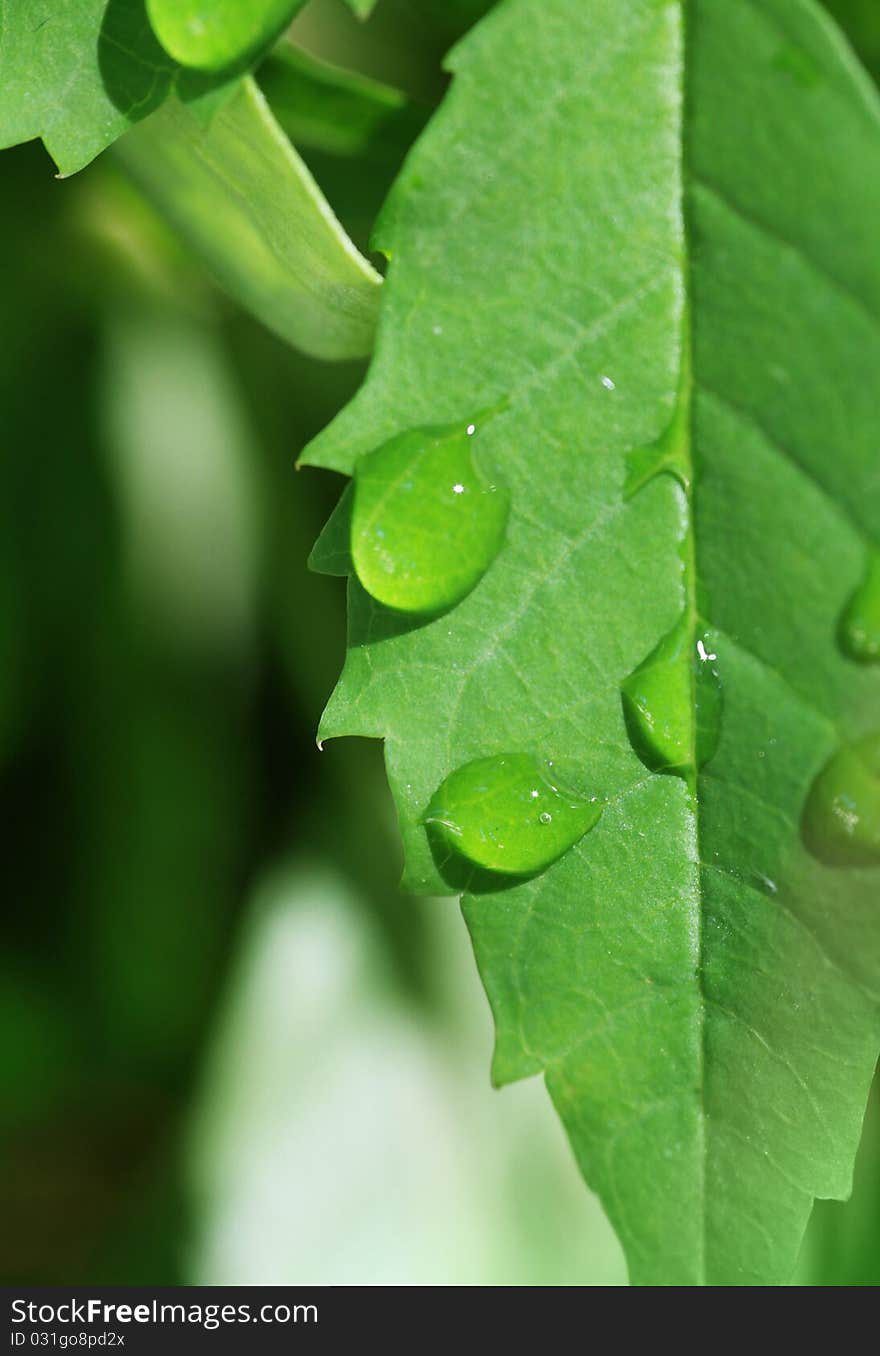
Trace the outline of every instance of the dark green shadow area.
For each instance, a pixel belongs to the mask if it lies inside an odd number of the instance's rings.
[[[98,40],[98,63],[105,90],[115,106],[133,122],[138,121],[152,112],[162,104],[174,85],[177,65],[161,46],[152,31],[146,12],[144,0],[108,0]]]

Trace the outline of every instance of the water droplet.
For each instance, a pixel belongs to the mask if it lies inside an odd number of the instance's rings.
[[[691,474],[691,451],[690,447],[691,375],[689,357],[688,322],[685,321],[682,349],[682,358],[678,381],[677,399],[670,420],[660,435],[652,442],[631,448],[626,456],[626,477],[624,487],[624,498],[629,499],[659,474],[667,472],[675,477],[686,492],[690,490]]]
[[[623,496],[628,499],[656,476],[664,471],[672,474],[687,491],[690,485],[690,468],[686,425],[687,415],[687,404],[679,404],[672,420],[662,435],[652,443],[631,449],[627,455],[627,472]]]
[[[841,646],[848,657],[862,663],[880,663],[880,552],[871,550],[864,578],[846,605],[838,627]]]
[[[508,754],[474,760],[452,773],[437,791],[423,820],[431,832],[439,836],[446,847],[483,869],[515,875],[530,875],[544,869],[582,838],[599,820],[603,807],[595,802],[560,790],[551,783],[538,761],[528,754]]]
[[[814,856],[828,865],[853,866],[880,864],[880,733],[874,733],[851,745],[843,746],[834,753],[815,778],[805,804],[802,823],[804,840]]]
[[[476,431],[476,425],[472,423],[467,426],[466,432],[468,436],[473,436]]]
[[[641,761],[653,771],[687,776],[710,760],[716,750],[720,728],[721,690],[714,647],[703,636],[693,641],[689,619],[685,616],[622,684],[623,711],[630,739]]]
[[[601,383],[607,390],[612,391],[616,389],[616,384],[610,376],[604,375],[601,378]]]
[[[398,611],[431,614],[452,606],[469,593],[488,568],[503,543],[510,498],[485,480],[473,460],[472,434],[476,426],[460,424],[452,427],[415,429],[402,434],[362,458],[356,467],[351,525],[351,556],[356,574],[367,592],[379,601]]]
[[[246,4],[205,5],[204,0],[148,0],[149,23],[165,50],[183,66],[206,72],[217,72],[246,61],[279,36],[290,20],[291,0],[251,0]]]

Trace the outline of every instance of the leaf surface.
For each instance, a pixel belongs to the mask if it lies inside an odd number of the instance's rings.
[[[0,146],[6,147],[41,136],[63,176],[81,168],[136,121],[160,105],[174,80],[174,65],[153,36],[141,0],[53,0],[2,0],[0,7]]]
[[[358,18],[364,19],[368,18],[375,6],[377,0],[345,0]]]
[[[183,70],[159,42],[149,21],[145,0],[0,0],[0,149],[40,137],[64,177],[78,171],[131,127],[159,108],[173,90],[204,121],[209,121],[247,66],[278,34],[267,29],[263,41],[244,51],[242,60],[226,71]]]
[[[377,232],[391,259],[373,365],[365,388],[309,450],[310,462],[353,473],[364,455],[408,429],[460,421],[507,402],[479,434],[483,467],[511,493],[507,542],[472,593],[441,617],[411,619],[380,606],[351,580],[349,653],[320,734],[382,736],[407,853],[406,883],[415,891],[465,890],[463,906],[497,1025],[493,1075],[499,1084],[542,1071],[587,1180],[598,1190],[627,1251],[632,1281],[643,1284],[781,1285],[791,1276],[814,1197],[846,1196],[877,1047],[880,944],[877,865],[830,866],[808,851],[800,825],[811,788],[835,751],[878,730],[880,670],[843,653],[837,627],[880,534],[876,385],[880,363],[880,116],[874,92],[835,29],[810,0],[544,0],[507,0],[454,51],[452,91],[407,161]],[[472,760],[514,754],[554,763],[571,792],[605,798],[600,823],[545,871],[524,882],[453,870],[433,852],[422,817],[440,785]],[[684,663],[716,665],[721,689],[709,733]],[[665,765],[630,743],[623,690],[633,713],[676,749]],[[639,669],[664,710],[640,709]],[[341,517],[322,551],[339,568]]]
[[[349,172],[359,171],[365,160],[372,169],[383,169],[390,162],[399,162],[427,117],[396,89],[381,82],[324,61],[289,42],[281,42],[261,66],[256,77],[280,124],[297,147],[311,147],[332,156],[359,158]]]
[[[371,352],[382,279],[347,237],[302,160],[285,136],[254,80],[246,78],[205,127],[175,98],[121,142],[117,152],[133,175],[188,242],[202,255],[224,287],[264,323],[302,350],[327,359],[348,359]]]

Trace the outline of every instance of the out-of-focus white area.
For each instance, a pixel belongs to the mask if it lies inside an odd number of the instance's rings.
[[[236,396],[234,375],[218,337],[205,326],[178,314],[118,314],[106,338],[103,388],[108,464],[121,518],[128,586],[144,618],[160,628],[163,635],[190,649],[218,643],[237,646],[250,631],[257,583],[259,526],[252,468],[256,456],[251,434]]]
[[[555,1284],[625,1285],[623,1257],[609,1224],[581,1180],[541,1079],[496,1092],[490,1087],[491,1021],[457,904],[452,900],[411,901],[429,914],[433,961],[444,988],[431,1012],[395,995],[364,911],[339,880],[322,868],[292,867],[279,871],[257,892],[192,1124],[188,1158],[198,1226],[189,1261],[189,1282],[196,1284],[506,1285]]]

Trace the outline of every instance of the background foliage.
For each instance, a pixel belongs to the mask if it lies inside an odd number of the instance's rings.
[[[5,434],[0,476],[0,749],[8,870],[0,967],[0,1272],[4,1281],[298,1281],[623,1284],[625,1275],[617,1242],[581,1183],[539,1088],[526,1084],[493,1094],[486,1083],[492,1031],[454,903],[406,899],[398,893],[399,849],[377,746],[345,740],[317,754],[313,732],[343,655],[344,599],[340,582],[306,574],[305,558],[339,491],[334,476],[292,469],[295,456],[354,392],[364,372],[359,364],[325,365],[300,357],[230,305],[159,224],[109,157],[59,187],[42,147],[30,144],[0,156],[5,212],[0,215],[0,398]],[[363,28],[334,0],[313,0],[298,21],[301,38],[337,60],[400,84],[428,111],[442,92],[441,52],[486,3],[383,3]],[[871,1285],[880,1280],[880,1116],[870,1113],[852,1202],[818,1205],[803,1254],[800,1284]],[[870,60],[880,59],[880,31],[868,0],[832,4]],[[377,204],[376,166],[349,211],[360,244]],[[316,155],[312,166],[325,189],[353,178],[344,162]]]

